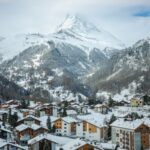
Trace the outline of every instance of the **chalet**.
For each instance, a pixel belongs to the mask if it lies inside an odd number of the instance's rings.
[[[95,111],[100,113],[105,114],[107,113],[109,109],[107,105],[103,104],[99,104],[95,105],[94,109]]]
[[[103,139],[107,138],[107,136],[108,128],[106,122],[106,117],[105,119],[104,115],[98,115],[98,116],[96,115],[92,116],[94,115],[84,115],[82,116],[78,116],[78,119],[80,119],[80,122],[77,123],[76,128],[76,134],[79,138],[80,137],[87,139],[98,141],[105,140]]]
[[[32,115],[29,115],[27,116],[22,119],[18,120],[17,124],[19,125],[24,124],[30,125],[35,124],[40,125],[41,122],[40,119]]]
[[[18,139],[18,141],[19,141],[21,145],[26,145],[28,140],[35,137],[40,134],[48,132],[48,129],[43,127],[36,124],[29,125],[31,126],[24,124],[22,124],[16,127],[16,132],[17,134],[16,135]]]
[[[143,149],[149,149],[150,147],[150,129],[149,125],[147,125],[144,121],[140,119],[128,121],[123,119],[119,119],[117,120],[111,124],[112,138],[112,142],[115,144],[119,143],[120,148],[134,150],[141,150],[143,146]]]
[[[76,126],[77,120],[71,117],[67,116],[68,117],[59,118],[52,123],[55,125],[56,129],[56,134],[61,135],[70,136],[71,135],[75,135],[76,133]]]
[[[142,95],[135,95],[132,99],[131,97],[130,103],[132,107],[139,107],[143,106],[144,102],[144,100]]]
[[[40,112],[40,116],[46,116],[44,115],[53,116],[57,117],[58,109],[56,106],[48,105],[46,106],[44,106],[38,109]]]
[[[28,141],[29,150],[42,150],[45,142],[47,142],[49,145],[51,150],[56,150],[57,146],[60,145],[64,145],[74,140],[69,138],[57,136],[50,134],[42,134],[40,135],[39,135],[32,139]]]
[[[31,115],[35,116],[35,110],[23,109],[21,109],[22,114],[23,112],[23,117],[25,117],[29,115]]]

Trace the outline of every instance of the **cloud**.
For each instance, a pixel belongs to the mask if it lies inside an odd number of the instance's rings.
[[[0,0],[0,18],[1,22],[0,35],[8,35],[21,33],[26,32],[24,33],[33,32],[40,32],[46,34],[52,32],[55,28],[57,26],[62,22],[67,13],[73,14],[77,14],[76,13],[80,14],[90,21],[97,25],[99,28],[103,28],[107,30],[116,36],[128,45],[130,45],[135,42],[139,39],[144,37],[149,36],[150,20],[148,16],[149,14],[148,10],[150,10],[150,5],[149,0],[106,0],[108,1],[100,0]]]

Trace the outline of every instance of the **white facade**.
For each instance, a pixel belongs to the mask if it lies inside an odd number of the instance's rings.
[[[76,135],[79,137],[84,137],[86,139],[99,141],[103,141],[103,139],[104,139],[106,134],[105,131],[104,127],[100,128],[101,127],[96,127],[96,132],[90,132],[89,129],[89,123],[87,123],[87,131],[83,131],[83,122],[79,122],[81,123],[77,123],[76,128]]]

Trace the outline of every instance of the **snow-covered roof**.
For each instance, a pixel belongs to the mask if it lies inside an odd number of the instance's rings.
[[[101,145],[104,149],[115,150],[116,144],[108,143],[101,143]]]
[[[106,122],[108,118],[106,117],[108,116],[98,113],[92,113],[94,114],[84,115],[80,115],[76,117],[78,118],[89,123],[94,125],[98,127],[102,127],[106,126]]]
[[[0,142],[0,148],[2,148],[7,145],[11,145],[16,147],[22,150],[27,150],[27,148],[23,147],[20,145],[6,142]]]
[[[47,127],[47,120],[48,116],[42,116],[39,118],[41,121],[41,125]],[[59,117],[50,116],[51,123],[52,122],[53,122],[57,120],[58,118]]]
[[[0,130],[1,130],[5,131],[9,133],[13,133],[11,131],[7,129],[2,126],[1,125]]]
[[[40,119],[32,115],[27,115],[27,116],[19,120],[18,121],[18,122],[26,119],[31,117],[32,118],[35,120],[42,121]]]
[[[68,123],[78,122],[78,120],[72,117],[66,116],[68,117],[63,117],[62,120]]]
[[[28,128],[30,128],[34,130],[36,130],[40,128],[44,128],[43,127],[36,124],[32,124],[31,126],[24,124],[22,124],[16,127],[17,132],[18,131],[22,131]]]
[[[67,111],[67,115],[76,115],[78,113],[74,110],[67,110],[66,113]]]
[[[62,147],[64,150],[76,150],[89,143],[86,143],[86,142],[79,139],[76,139],[66,144]]]
[[[95,108],[104,107],[108,107],[104,104],[99,104],[95,105]]]
[[[72,141],[73,139],[65,137],[56,136],[51,134],[41,134],[39,135],[34,138],[33,138],[30,140],[28,142],[29,145],[33,144],[44,139],[46,139],[55,143],[63,145]]]
[[[130,121],[127,120],[126,122],[124,119],[119,119],[115,121],[111,124],[111,126],[121,128],[133,130],[137,128],[142,124],[144,123],[144,120],[142,119],[138,119]]]

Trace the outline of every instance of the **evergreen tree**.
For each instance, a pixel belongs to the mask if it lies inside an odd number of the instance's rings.
[[[146,105],[150,105],[150,98],[147,94],[143,96],[145,106]]]
[[[23,99],[21,102],[21,106],[24,110],[25,109],[27,108],[27,104],[25,100]]]
[[[7,120],[7,114],[3,114],[2,117],[2,124],[4,127]]]
[[[108,102],[108,106],[110,107],[113,107],[114,106],[114,102],[112,98],[111,97],[110,95]]]
[[[62,117],[66,117],[67,115],[66,108],[64,106],[63,110]]]
[[[18,126],[17,125],[18,116],[16,112],[10,117],[12,117],[11,121],[12,119],[11,124],[11,126],[16,127],[14,126]]]
[[[56,126],[54,124],[52,128],[52,133],[55,133],[56,129]]]
[[[49,131],[50,133],[52,129],[51,126],[51,121],[50,116],[48,116],[47,121],[47,127]]]
[[[50,146],[46,140],[44,143],[43,150],[49,150],[50,148]]]
[[[114,115],[114,113],[111,117],[111,118],[108,124],[108,134],[107,132],[108,137],[111,137],[111,126],[110,125],[117,119]]]
[[[8,123],[11,124],[12,120],[11,109],[12,108],[9,108],[8,119]]]

